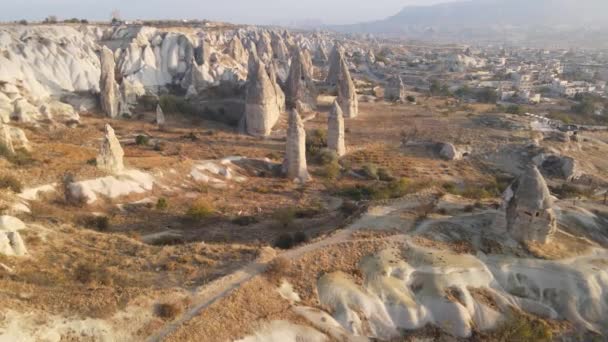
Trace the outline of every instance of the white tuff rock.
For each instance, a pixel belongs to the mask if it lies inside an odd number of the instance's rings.
[[[358,100],[356,90],[347,65],[344,59],[340,56],[339,65],[338,83],[337,85],[338,95],[337,100],[341,107],[345,118],[354,118],[358,116]]]
[[[311,73],[310,72],[310,66],[307,65],[307,61],[302,49],[297,49],[294,53],[291,64],[289,75],[286,83],[286,99],[288,108],[295,108],[299,111],[306,112],[313,111],[316,107],[316,88],[313,82]]]
[[[279,102],[277,98],[277,91],[270,78],[263,63],[252,53],[250,59],[250,71],[246,91],[245,118],[247,133],[256,136],[269,136],[280,115],[280,111]]]
[[[328,128],[327,139],[328,149],[335,151],[338,156],[341,157],[346,153],[345,142],[344,137],[345,139],[344,124],[343,113],[337,101],[334,102],[332,109],[328,118]]]
[[[283,171],[288,179],[295,180],[304,183],[311,179],[307,169],[306,152],[306,134],[302,120],[297,111],[294,109],[289,112],[289,122],[287,132],[286,149],[285,160],[283,164]]]
[[[535,166],[529,166],[516,182],[511,185],[507,192],[512,195],[508,200],[506,213],[507,223],[507,228],[512,237],[523,243],[531,242],[535,242],[543,244],[549,242],[551,238],[557,229],[556,218],[553,208],[553,201],[546,183],[542,175]]]
[[[124,170],[124,166],[123,162],[124,152],[118,140],[112,127],[108,123],[105,126],[105,134],[101,146],[99,155],[97,157],[97,167],[109,173],[119,173]]]
[[[104,46],[102,49],[100,57],[101,66],[100,87],[100,99],[102,111],[109,117],[113,118],[119,116],[119,89],[115,79],[115,64],[114,55],[111,50]]]
[[[28,253],[23,240],[18,231],[26,228],[25,224],[17,218],[4,215],[6,216],[0,216],[0,255],[15,256],[22,256]]]

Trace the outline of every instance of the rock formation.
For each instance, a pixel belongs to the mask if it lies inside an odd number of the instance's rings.
[[[115,78],[115,64],[114,55],[111,50],[104,46],[101,51],[100,59],[101,65],[100,88],[100,100],[102,111],[109,117],[113,118],[119,116],[119,90]]]
[[[257,52],[258,55],[261,60],[266,63],[270,62],[273,58],[274,53],[272,48],[270,35],[266,32],[262,32],[258,41],[256,42]]]
[[[267,136],[271,134],[272,129],[276,123],[280,115],[280,108],[275,87],[271,81],[269,76],[263,63],[252,53],[250,56],[250,70],[247,83],[246,91],[245,120],[246,129],[247,133],[256,136]]]
[[[290,57],[289,50],[284,41],[282,36],[273,30],[271,33],[271,42],[273,53],[273,57],[281,61],[288,61]]]
[[[242,42],[238,36],[234,36],[229,45],[228,50],[228,54],[239,63],[244,65],[248,63],[248,54],[243,45]]]
[[[30,103],[24,98],[20,98],[14,102],[14,112],[12,116],[14,120],[19,122],[26,123],[30,123],[43,118],[38,108]]]
[[[289,120],[287,132],[286,148],[285,159],[283,165],[283,171],[287,178],[293,180],[304,183],[311,179],[307,169],[306,154],[306,134],[302,120],[296,109],[292,109],[289,114]]]
[[[385,88],[385,92],[384,96],[387,101],[400,102],[405,102],[406,97],[405,93],[405,89],[401,76],[397,75],[390,78]]]
[[[112,127],[107,123],[105,126],[105,133],[97,159],[97,167],[100,169],[110,173],[119,173],[124,170],[124,166],[123,162],[124,152],[116,136]]]
[[[511,236],[522,243],[535,242],[543,244],[549,242],[552,236],[557,231],[556,218],[553,208],[553,201],[546,183],[542,175],[535,166],[529,166],[521,176],[507,190],[507,195],[505,199],[507,202],[506,217],[507,221],[507,229]]]
[[[12,140],[11,134],[9,126],[2,123],[0,123],[0,144],[4,147],[6,151],[12,154],[16,152],[13,145]]]
[[[165,124],[165,118],[164,113],[160,104],[157,104],[156,111],[156,124],[160,127],[164,126]]]
[[[0,255],[15,256],[22,256],[28,253],[23,240],[20,235],[19,230],[25,229],[26,227],[24,223],[16,217],[8,216],[0,216]]]
[[[344,137],[345,137],[344,126],[343,112],[337,101],[334,101],[333,106],[328,118],[327,144],[329,149],[336,152],[339,157],[343,156],[346,152]]]
[[[293,55],[289,75],[286,83],[286,102],[289,109],[295,108],[299,111],[306,112],[313,111],[316,107],[316,102],[317,92],[310,73],[310,69],[306,64],[306,57],[301,49],[297,49]]]
[[[340,65],[337,84],[338,95],[337,100],[341,107],[345,118],[355,118],[358,114],[358,100],[355,86],[350,74],[348,67],[344,59],[340,57],[339,65]]]
[[[443,159],[452,161],[455,160],[460,160],[470,154],[470,149],[465,146],[457,147],[451,143],[437,143],[437,149],[439,156]]]
[[[329,58],[329,69],[326,81],[327,84],[332,86],[337,84],[340,70],[340,60],[344,60],[344,50],[341,46],[336,43],[333,48]]]
[[[23,130],[19,128],[10,126],[0,122],[0,144],[4,146],[8,153],[14,154],[16,151],[21,150],[32,151],[28,140]]]

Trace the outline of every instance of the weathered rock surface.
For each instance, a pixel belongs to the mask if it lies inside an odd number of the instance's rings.
[[[336,152],[339,157],[343,156],[346,152],[345,143],[344,120],[342,110],[336,100],[333,105],[333,106],[328,118],[327,145],[329,149]]]
[[[342,57],[339,61],[339,71],[337,83],[337,87],[338,93],[337,100],[341,107],[345,118],[354,118],[358,116],[358,100],[355,86],[345,61]]]
[[[470,153],[469,149],[465,147],[457,147],[451,143],[438,143],[437,147],[439,152],[439,156],[444,159],[452,161],[455,160],[461,160]]]
[[[25,224],[17,218],[4,215],[6,216],[0,216],[0,255],[15,256],[22,256],[28,253],[24,242],[20,235],[19,231],[26,228]]]
[[[317,91],[312,79],[309,66],[307,66],[306,58],[303,53],[302,49],[297,49],[294,53],[292,59],[289,76],[287,80],[286,89],[286,101],[288,109],[296,108],[298,111],[305,112],[313,111],[316,107],[316,103]]]
[[[245,116],[246,128],[247,133],[256,136],[267,136],[271,134],[272,130],[280,115],[280,108],[279,99],[277,95],[277,89],[270,78],[263,63],[251,53],[250,62],[251,63],[246,92]]]
[[[101,51],[100,58],[101,67],[100,86],[99,84],[100,92],[100,102],[102,111],[109,117],[114,118],[119,115],[119,89],[115,77],[115,64],[114,55],[111,50],[104,46]]]
[[[119,173],[124,170],[124,166],[123,162],[124,152],[118,140],[112,127],[108,123],[105,126],[105,133],[97,159],[97,167],[100,169],[110,173]]]
[[[583,174],[578,163],[574,158],[552,153],[541,153],[532,159],[534,163],[546,176],[561,178],[570,181],[578,180]]]
[[[306,152],[306,134],[302,120],[297,110],[294,109],[289,112],[289,125],[287,131],[287,133],[285,160],[283,164],[283,171],[287,178],[293,180],[304,183],[311,179],[307,169]]]
[[[31,149],[29,142],[23,130],[19,128],[0,123],[0,144],[6,147],[6,148],[9,153],[14,153],[18,150],[22,149],[23,150],[30,151]]]
[[[506,217],[507,221],[507,229],[513,238],[523,243],[535,242],[543,244],[549,242],[557,229],[556,218],[553,208],[553,200],[546,183],[542,175],[535,166],[529,166],[523,174],[507,190],[507,195],[505,199],[507,202]]]
[[[43,118],[42,114],[41,114],[39,109],[24,98],[20,98],[14,102],[14,111],[12,117],[15,121],[25,123],[29,123],[34,122]]]
[[[329,69],[328,74],[325,82],[329,85],[336,85],[338,82],[341,65],[340,67],[340,60],[344,60],[344,51],[343,47],[338,44],[335,44],[331,52],[329,59]]]

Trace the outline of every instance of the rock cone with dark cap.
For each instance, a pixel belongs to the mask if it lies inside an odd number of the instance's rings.
[[[542,175],[535,166],[529,166],[523,174],[511,186],[507,191],[511,197],[507,199],[507,210],[506,214],[507,222],[507,228],[512,237],[523,243],[534,242],[543,244],[549,242],[556,229],[556,218],[553,208],[553,201],[546,183]]]

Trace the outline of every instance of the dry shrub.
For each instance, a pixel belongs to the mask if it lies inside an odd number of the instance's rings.
[[[174,303],[176,302],[172,303],[161,303],[156,305],[156,315],[166,320],[172,320],[179,315],[183,310],[183,306],[179,303]]]
[[[201,197],[194,202],[188,210],[186,214],[189,218],[196,220],[200,220],[212,217],[215,213],[215,209],[212,203],[206,199]]]
[[[107,268],[97,265],[85,263],[82,263],[78,265],[74,271],[74,276],[76,280],[85,285],[98,285],[111,286],[113,283],[113,278],[110,271]]]
[[[284,257],[277,257],[269,264],[264,274],[265,276],[270,282],[277,283],[284,277],[288,275],[291,269],[292,265],[291,261]]]
[[[0,175],[0,189],[9,189],[16,193],[20,193],[21,192],[23,188],[22,184],[18,179],[11,175]]]

